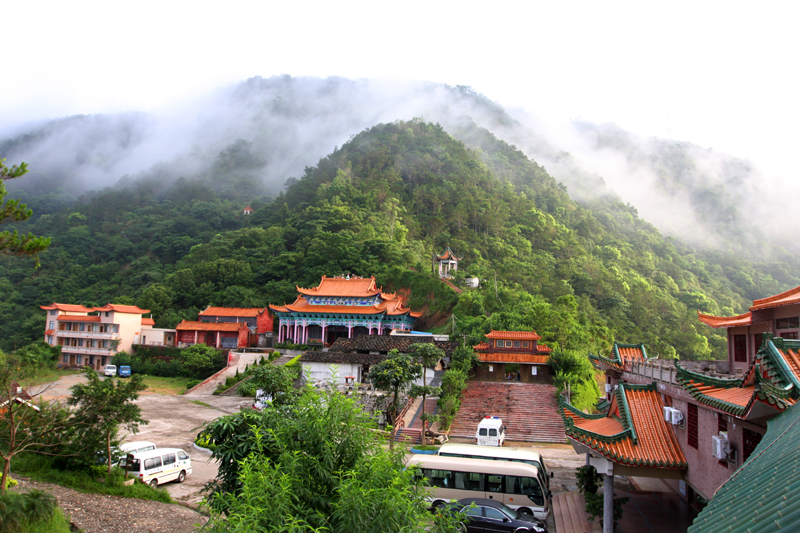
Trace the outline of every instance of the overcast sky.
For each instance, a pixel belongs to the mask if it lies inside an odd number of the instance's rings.
[[[520,106],[549,120],[586,119],[597,122],[613,122],[636,133],[674,138],[753,160],[771,175],[794,181],[793,153],[798,143],[798,36],[793,5],[788,2],[659,2],[575,2],[365,1],[311,2],[235,1],[139,1],[135,2],[2,0],[2,74],[0,78],[0,126],[64,115],[134,110],[155,111],[255,75],[330,76],[423,80],[469,86],[503,105]]]

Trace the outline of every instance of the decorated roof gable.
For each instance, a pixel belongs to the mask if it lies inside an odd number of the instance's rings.
[[[459,257],[456,256],[448,245],[443,253],[439,255],[436,255],[437,260],[442,261],[454,259],[457,261],[463,260],[463,256]]]
[[[542,338],[534,331],[527,332],[525,331],[497,331],[493,330],[484,336],[490,339],[515,340],[539,340]]]
[[[595,366],[602,369],[603,366],[619,371],[624,371],[625,365],[635,361],[639,362],[648,360],[645,348],[642,343],[636,344],[626,344],[615,342],[612,347],[610,357],[599,355],[589,354],[589,358]]]
[[[698,311],[698,319],[703,323],[713,328],[725,328],[751,325],[752,321],[752,316],[750,312],[732,317],[721,317],[703,314]]]
[[[261,308],[247,308],[225,307],[212,307],[210,306],[199,313],[199,316],[228,317],[257,317],[264,310]]]
[[[690,395],[698,402],[714,409],[744,419],[751,415],[756,401],[778,410],[784,410],[800,399],[800,341],[777,338],[772,338],[770,334],[765,334],[765,341],[742,379],[734,379],[708,375],[683,368],[676,360],[677,380]]]
[[[607,412],[598,414],[587,414],[561,400],[560,410],[568,437],[583,444],[614,462],[636,467],[648,467],[678,469],[686,469],[688,465],[676,438],[671,426],[663,418],[663,402],[655,382],[648,385],[633,385],[622,383],[617,389]]]
[[[66,304],[54,303],[47,306],[40,306],[41,309],[46,310],[56,310],[64,312],[75,312],[88,313],[93,312],[94,309],[85,307],[80,305],[70,304]]]

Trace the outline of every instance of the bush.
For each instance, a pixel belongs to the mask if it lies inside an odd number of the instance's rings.
[[[27,526],[48,522],[52,519],[57,508],[57,499],[49,493],[36,489],[32,489],[24,493],[8,492],[0,495],[0,532],[11,532],[21,530]]]
[[[202,380],[194,379],[190,380],[189,380],[186,385],[187,390],[188,390],[202,382]]]

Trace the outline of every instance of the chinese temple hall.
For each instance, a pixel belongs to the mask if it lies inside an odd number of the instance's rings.
[[[329,345],[340,337],[354,338],[359,335],[387,335],[393,330],[411,330],[414,323],[422,313],[405,308],[406,299],[402,295],[385,293],[376,285],[374,277],[364,278],[355,276],[329,277],[323,276],[319,285],[312,288],[297,287],[299,295],[292,304],[282,306],[270,305],[270,309],[279,320],[278,342],[289,341],[302,344],[314,341]]]

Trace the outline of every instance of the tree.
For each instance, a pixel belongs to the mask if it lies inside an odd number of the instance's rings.
[[[384,449],[374,430],[374,419],[363,410],[354,398],[332,391],[325,392],[307,388],[294,405],[259,412],[244,411],[215,420],[204,429],[216,446],[212,456],[219,461],[220,467],[216,483],[211,484],[209,531],[216,533],[263,531],[298,532],[328,531],[332,533],[458,531],[457,526],[432,528],[421,478],[416,476],[415,469],[405,469],[404,452]]]
[[[213,348],[201,343],[193,345],[183,350],[182,354],[183,364],[185,369],[194,376],[205,377],[214,369],[214,360],[218,352]]]
[[[411,355],[414,359],[421,361],[423,369],[422,377],[423,379],[423,385],[420,390],[422,398],[422,412],[421,417],[424,422],[426,420],[425,403],[426,396],[431,392],[427,384],[427,367],[433,367],[445,356],[445,352],[432,343],[417,343],[412,346]]]
[[[294,390],[293,383],[295,375],[294,371],[282,365],[266,364],[267,365],[254,366],[250,373],[250,379],[239,387],[238,391],[241,395],[246,396],[254,395],[257,390],[262,390],[268,397],[272,399],[273,404],[290,403]]]
[[[32,395],[22,389],[19,384],[35,375],[36,365],[24,365],[17,357],[9,355],[0,365],[0,432],[0,456],[3,460],[3,472],[0,481],[0,491],[5,492],[7,486],[10,464],[13,458],[21,452],[29,452],[47,455],[53,455],[55,451],[62,443],[59,435],[76,426],[76,422],[70,418],[67,412],[56,405],[51,405],[36,399],[49,389],[45,387]]]
[[[392,402],[389,407],[389,423],[394,425],[398,409],[399,393],[410,385],[421,373],[423,367],[408,355],[399,353],[395,348],[388,353],[389,357],[385,360],[370,369],[370,378],[375,387],[393,392]],[[394,444],[392,438],[390,445]]]
[[[137,433],[140,424],[148,424],[147,420],[142,419],[140,407],[133,403],[138,397],[140,392],[147,388],[140,374],[135,374],[127,381],[112,379],[101,379],[93,369],[86,367],[83,372],[89,383],[80,383],[71,387],[72,396],[67,400],[68,405],[78,407],[74,417],[83,423],[89,432],[101,435],[104,441],[109,473],[113,461],[111,450],[112,442],[117,435],[120,426],[133,433]]]
[[[26,204],[22,204],[20,199],[4,201],[7,194],[4,183],[7,180],[20,177],[28,172],[26,163],[21,163],[8,168],[4,164],[5,159],[0,159],[0,224],[12,221],[20,222],[29,219],[32,215],[32,210],[28,209]],[[35,258],[36,267],[40,267],[39,253],[47,249],[52,241],[49,237],[38,237],[31,234],[20,234],[15,229],[13,233],[6,231],[0,232],[0,253],[22,256],[31,256]]]

